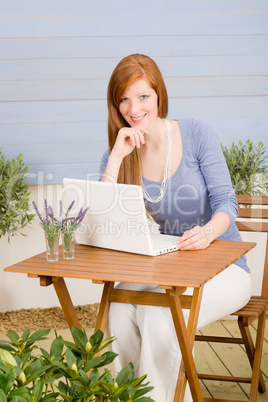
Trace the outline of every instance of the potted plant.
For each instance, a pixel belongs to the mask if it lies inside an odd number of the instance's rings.
[[[83,331],[73,327],[72,332],[75,343],[66,341],[60,336],[53,341],[49,351],[37,347],[36,342],[45,340],[50,330],[40,330],[31,334],[28,329],[20,336],[14,331],[10,330],[7,334],[9,341],[0,341],[0,402],[17,402],[21,401],[36,402],[69,401],[91,402],[116,402],[123,401],[152,402],[152,398],[143,396],[154,388],[143,382],[147,375],[134,379],[134,368],[131,362],[117,374],[115,380],[105,366],[111,363],[117,355],[113,352],[109,351],[99,355],[102,350],[116,339],[112,338],[103,339],[103,333],[99,330],[88,339]],[[34,348],[38,351],[33,353]]]
[[[222,150],[225,157],[230,174],[233,186],[236,194],[261,194],[263,195],[268,193],[268,174],[266,162],[267,158],[266,151],[264,144],[260,141],[256,146],[252,141],[248,140],[243,143],[240,140],[237,145],[233,142],[229,148],[221,144]]]
[[[23,156],[20,152],[15,159],[6,159],[3,154],[0,147],[0,227],[0,237],[7,235],[10,242],[10,236],[13,236],[33,220],[35,214],[29,213],[29,198],[30,194],[29,189],[29,185],[25,180],[25,176],[29,168],[23,163]]]
[[[252,141],[248,140],[243,143],[240,140],[236,145],[233,141],[232,146],[228,148],[225,146],[221,145],[230,173],[233,186],[236,194],[263,195],[268,195],[268,184],[267,157],[266,149],[263,143],[259,142],[256,146]],[[242,241],[257,241],[258,245],[247,256],[248,265],[250,269],[253,282],[253,294],[260,295],[261,289],[260,278],[262,278],[262,274],[261,270],[264,265],[264,261],[266,242],[266,237],[264,233],[250,232],[241,232]],[[237,218],[240,220],[245,218]]]

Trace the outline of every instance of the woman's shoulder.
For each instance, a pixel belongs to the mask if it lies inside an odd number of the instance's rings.
[[[215,131],[211,125],[205,121],[199,119],[191,118],[182,118],[177,120],[181,131],[183,131],[188,134],[195,135],[200,135],[201,134],[205,136],[216,135]]]
[[[215,131],[213,127],[205,121],[193,118],[191,119],[179,119],[178,121],[184,145],[188,149],[196,155],[199,156],[205,152],[209,149],[219,149],[220,143],[218,136]]]

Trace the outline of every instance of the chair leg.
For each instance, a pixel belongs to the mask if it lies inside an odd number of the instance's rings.
[[[257,337],[255,347],[250,333],[249,327],[243,323],[243,318],[241,317],[238,318],[238,323],[240,330],[245,346],[246,350],[252,369],[252,376],[250,396],[250,401],[257,401],[257,392],[263,393],[266,389],[264,380],[260,369],[263,341],[265,326],[266,313],[265,311],[259,316],[258,323]]]

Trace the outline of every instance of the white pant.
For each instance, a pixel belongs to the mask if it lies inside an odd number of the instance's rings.
[[[134,364],[136,378],[147,373],[147,379],[154,388],[149,395],[157,402],[173,402],[181,356],[180,350],[171,315],[169,308],[162,307],[138,305],[115,303],[111,303],[107,329],[110,335],[117,338],[112,344],[112,350],[118,354],[114,362],[114,368],[116,373],[130,362]],[[203,294],[197,330],[228,315],[244,306],[251,296],[251,276],[239,267],[233,264],[204,285]],[[138,284],[120,283],[117,288],[123,289],[164,292],[159,286]],[[192,401],[191,393],[187,386],[184,401]],[[189,310],[183,310],[186,323],[188,320]],[[192,289],[188,288],[184,294],[192,294]]]

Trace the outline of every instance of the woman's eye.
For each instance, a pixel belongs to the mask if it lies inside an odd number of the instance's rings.
[[[143,95],[142,94],[141,99],[147,99],[148,97],[148,95]]]
[[[126,102],[127,100],[127,98],[123,98],[122,97],[121,102]]]

